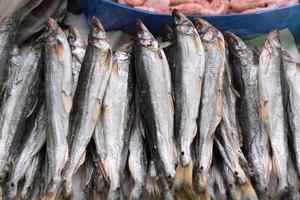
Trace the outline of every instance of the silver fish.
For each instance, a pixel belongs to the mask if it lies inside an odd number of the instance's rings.
[[[223,86],[223,110],[222,119],[215,137],[216,144],[223,159],[225,163],[229,168],[235,176],[239,184],[245,184],[248,179],[239,162],[239,154],[240,148],[239,143],[235,137],[238,135],[237,129],[236,118],[236,98],[238,95],[234,88],[233,89],[231,71],[229,63],[226,62]]]
[[[80,34],[77,29],[73,26],[70,26],[69,29],[69,33],[68,40],[70,45],[72,56],[72,96],[74,96],[77,86],[81,66],[84,58],[86,45],[85,44]]]
[[[272,155],[273,171],[278,180],[277,185],[276,193],[279,194],[287,191],[288,187],[287,178],[288,153],[287,148],[287,133],[285,121],[285,114],[283,102],[282,76],[282,63],[281,46],[278,33],[276,30],[270,33],[265,43],[259,60],[258,75],[259,102],[262,119],[268,135],[272,151]]]
[[[37,177],[39,173],[44,160],[44,151],[39,152],[41,153],[36,154],[33,158],[31,163],[27,169],[25,175],[25,182],[23,186],[23,188],[20,194],[21,199],[24,199],[32,193],[34,189],[33,187],[37,186],[36,182],[38,182],[37,179]]]
[[[300,119],[300,106],[298,102],[300,98],[300,91],[299,87],[300,81],[300,75],[299,66],[297,66],[297,64],[290,61],[291,59],[290,55],[286,54],[284,59],[283,60],[283,64],[284,77],[286,85],[288,89],[287,100],[288,100],[287,109],[288,119],[289,121],[290,135],[289,135],[292,142],[293,150],[293,154],[295,157],[296,165],[298,173],[299,175],[300,173],[300,145],[299,147],[300,139],[300,129],[299,125]]]
[[[69,145],[70,145],[69,158],[63,173],[63,183],[65,195],[70,195],[71,191],[71,186],[72,176],[83,162],[85,158],[85,150],[93,134],[97,120],[100,114],[104,95],[111,72],[112,66],[112,53],[107,34],[97,18],[93,16],[91,23],[91,29],[85,56],[81,67],[77,89],[75,93],[73,107],[71,114],[70,125],[70,130],[69,134],[73,134],[73,138]]]
[[[133,94],[132,63],[132,44],[126,44],[120,48],[115,52],[111,75],[107,87],[102,107],[102,111],[99,123],[103,124],[103,129],[99,130],[103,133],[98,133],[96,128],[95,134],[101,134],[103,140],[104,146],[97,147],[96,149],[103,148],[106,154],[99,154],[103,168],[110,182],[110,186],[108,198],[111,199],[117,199],[123,196],[121,189],[121,185],[123,177],[123,173],[125,166],[128,153],[129,138],[132,127],[132,125],[134,114]]]
[[[230,51],[230,58],[232,65],[233,76],[235,81],[235,86],[240,96],[237,109],[237,114],[242,131],[244,140],[243,141],[247,158],[250,165],[253,171],[253,178],[254,176],[256,190],[261,193],[266,193],[268,184],[270,177],[270,169],[271,165],[269,153],[269,145],[268,136],[262,121],[262,117],[259,111],[259,100],[257,76],[258,72],[258,67],[255,61],[255,57],[250,49],[242,40],[232,33],[227,33],[226,36]]]
[[[137,36],[134,48],[135,64],[137,78],[137,82],[141,104],[141,115],[145,132],[145,136],[158,173],[159,174],[164,173],[164,175],[169,182],[173,182],[175,175],[175,167],[177,158],[175,145],[173,137],[174,112],[174,108],[171,91],[171,78],[169,66],[163,50],[160,48],[158,43],[153,36],[141,21],[139,19],[136,24],[137,30]]]
[[[47,193],[51,194],[56,191],[61,179],[61,172],[68,158],[68,147],[67,138],[69,123],[69,116],[72,105],[72,62],[70,46],[69,46],[68,41],[64,33],[58,25],[56,21],[50,18],[48,21],[48,35],[45,41],[44,57],[45,69],[45,103],[46,125],[47,158],[49,167],[47,174]]]
[[[40,1],[39,5],[34,7],[30,13],[30,14],[26,15],[24,19],[23,19],[16,37],[16,44],[18,45],[22,45],[25,41],[29,39],[36,34],[46,28],[47,24],[47,20],[51,17],[60,22],[64,17],[66,12],[67,0],[33,0],[36,1]]]
[[[167,25],[163,25],[161,32],[163,42],[170,43],[172,44],[164,49],[165,54],[169,64],[171,74],[171,78],[173,89],[174,92],[174,87],[176,83],[175,76],[175,66],[176,62],[175,55],[175,51],[176,49],[174,43],[174,37],[175,37],[173,29],[169,26]]]
[[[134,185],[131,191],[130,195],[130,199],[132,200],[136,200],[141,198],[144,191],[146,178],[147,174],[147,167],[148,161],[145,148],[145,142],[143,138],[145,133],[141,123],[139,113],[136,113],[133,129],[130,137],[129,150],[128,164],[130,172],[131,172],[131,176],[134,180]]]
[[[199,180],[195,184],[197,190],[201,191],[205,188],[206,182],[206,175],[210,167],[212,160],[212,155],[214,135],[216,129],[221,119],[223,103],[222,94],[223,86],[222,88],[224,70],[226,57],[225,52],[225,44],[223,36],[217,29],[207,22],[201,19],[196,19],[195,24],[205,49],[206,60],[205,61],[205,69],[200,106],[200,111],[198,121],[198,127],[200,131],[196,138],[196,154],[195,173],[194,177],[199,176],[195,179]]]
[[[9,177],[7,190],[9,198],[13,198],[16,197],[18,184],[21,179],[25,174],[28,169],[29,165],[32,163],[34,158],[37,157],[38,152],[40,152],[41,148],[45,145],[46,141],[46,135],[45,126],[46,128],[45,120],[44,105],[42,105],[37,116],[36,117],[29,131],[28,136],[28,137],[22,146],[20,154],[18,155],[16,160]]]
[[[5,10],[1,12],[0,19],[0,56],[0,77],[1,77],[0,81],[1,85],[5,80],[7,74],[9,63],[9,59],[13,46],[15,42],[16,36],[20,25],[25,16],[41,2],[41,0],[29,0],[31,1],[26,0],[22,2],[18,0],[14,0],[13,2],[5,0],[1,0],[0,3],[0,10]],[[9,9],[11,8],[16,10],[14,11]],[[5,5],[9,6],[7,9]]]
[[[197,121],[200,102],[205,63],[205,57],[204,48],[196,29],[190,20],[182,14],[175,10],[173,13],[173,17],[175,25],[175,37],[174,41],[175,49],[174,53],[175,65],[175,84],[174,88],[175,98],[175,136],[177,140],[181,163],[184,167],[188,166],[191,160],[191,151],[190,153],[191,144],[197,132]]]
[[[1,179],[4,178],[7,171],[6,167],[8,167],[8,160],[12,154],[12,152],[17,146],[22,136],[25,125],[26,118],[31,115],[38,101],[39,85],[41,80],[42,68],[39,64],[41,53],[41,48],[28,47],[26,50],[22,51],[23,57],[21,63],[18,57],[12,57],[10,69],[11,77],[7,80],[2,104],[0,110],[0,132],[1,136],[0,141],[0,167]]]

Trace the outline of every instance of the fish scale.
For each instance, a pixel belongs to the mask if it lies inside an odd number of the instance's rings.
[[[205,71],[203,81],[202,93],[200,105],[200,111],[198,119],[198,127],[200,132],[196,137],[196,153],[195,179],[194,183],[198,191],[202,191],[205,189],[206,181],[206,176],[212,161],[212,155],[214,135],[216,129],[221,119],[221,114],[223,105],[222,94],[222,86],[225,63],[225,46],[224,39],[221,33],[209,23],[201,19],[195,21],[197,30],[203,43],[205,51]]]
[[[45,93],[46,123],[47,121],[46,130],[47,153],[48,165],[49,165],[47,175],[47,192],[51,194],[56,191],[61,179],[61,172],[67,160],[68,154],[67,138],[69,122],[69,115],[72,104],[71,87],[72,80],[71,51],[66,37],[54,19],[49,19],[48,22],[49,30],[49,34],[46,39],[44,52],[45,68]]]
[[[258,83],[259,95],[260,111],[262,116],[262,120],[266,129],[269,139],[272,151],[272,158],[273,172],[278,180],[276,190],[276,194],[270,194],[273,195],[279,195],[286,192],[288,188],[287,179],[287,166],[288,164],[287,159],[288,155],[287,148],[287,133],[285,121],[285,111],[283,107],[283,100],[281,75],[282,69],[281,45],[277,31],[272,31],[269,35],[266,41],[259,60],[258,75]]]
[[[28,117],[36,104],[37,100],[38,92],[38,86],[40,82],[41,78],[41,67],[38,65],[40,57],[40,50],[32,50],[30,47],[27,52],[22,52],[24,57],[23,58],[24,60],[19,63],[12,64],[11,68],[16,68],[11,70],[12,74],[12,79],[8,78],[7,87],[4,93],[3,102],[0,109],[0,123],[1,131],[0,146],[1,150],[0,157],[0,168],[1,178],[4,178],[6,174],[6,167],[10,164],[8,161],[15,152],[22,137],[23,131],[25,124],[26,117]]]
[[[175,176],[176,153],[175,144],[173,138],[173,122],[174,108],[171,91],[171,81],[170,70],[164,52],[159,47],[157,42],[141,21],[137,20],[137,27],[138,33],[134,48],[135,62],[135,67],[137,75],[137,83],[139,90],[139,94],[141,105],[140,109],[146,137],[155,165],[160,175],[162,172],[170,184]]]
[[[88,40],[85,56],[81,67],[78,84],[75,94],[73,104],[73,108],[71,112],[70,125],[70,130],[69,134],[71,134],[73,138],[69,143],[70,148],[69,155],[69,159],[63,171],[63,194],[67,196],[71,195],[72,177],[83,162],[85,158],[85,149],[90,141],[96,126],[96,123],[100,113],[102,104],[103,98],[111,72],[112,64],[112,53],[108,38],[102,26],[97,18],[93,17],[92,19],[91,28]]]
[[[177,138],[178,148],[181,159],[181,163],[184,167],[188,166],[191,160],[190,146],[197,132],[197,120],[201,95],[202,83],[205,65],[205,61],[204,48],[196,29],[192,23],[182,14],[176,11],[173,11],[173,15],[175,26],[175,40],[174,52],[175,74],[172,75],[175,76],[174,94],[175,92],[175,137]]]

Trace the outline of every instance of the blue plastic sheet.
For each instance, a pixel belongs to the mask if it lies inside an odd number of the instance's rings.
[[[254,14],[234,14],[215,16],[201,16],[199,17],[203,18],[211,23],[223,32],[226,31],[231,31],[244,38],[252,38],[262,34],[266,34],[275,29],[282,30],[280,29],[289,28],[297,41],[300,42],[300,4],[290,6],[283,8],[275,9]],[[87,18],[89,19],[94,15],[98,17],[107,31],[116,30],[121,30],[130,34],[135,34],[135,23],[137,18],[141,19],[153,34],[157,35],[160,33],[160,29],[163,24],[173,25],[173,23],[171,15],[165,14],[157,14],[143,10],[137,9],[108,0],[77,0],[83,9]],[[190,20],[199,16],[189,16]]]

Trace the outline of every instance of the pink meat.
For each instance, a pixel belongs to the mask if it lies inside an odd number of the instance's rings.
[[[231,0],[229,3],[230,8],[236,12],[241,12],[250,9],[254,9],[258,7],[263,7],[268,3],[266,2],[271,2],[268,0]]]
[[[171,9],[176,9],[185,14],[190,15],[201,15],[201,10],[203,10],[203,6],[197,3],[183,3],[185,4],[181,4],[171,7]]]
[[[127,2],[125,3],[131,6],[142,6],[145,2],[145,0],[121,0],[123,1]]]
[[[170,5],[175,6],[173,5],[178,5],[188,3],[192,3],[196,0],[171,0],[170,3]]]
[[[165,11],[169,10],[170,2],[170,0],[146,0],[144,4],[142,5],[144,6],[160,10]]]
[[[135,8],[144,10],[160,14],[165,13],[170,13],[170,10],[161,10],[149,7],[143,6],[135,6]]]

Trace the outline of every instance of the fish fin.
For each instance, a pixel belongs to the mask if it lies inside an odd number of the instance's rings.
[[[104,178],[107,182],[108,183],[110,183],[110,180],[108,175],[106,169],[107,168],[105,164],[101,161],[100,169]]]
[[[158,180],[157,178],[153,178],[147,177],[146,182],[146,189],[150,195],[151,196],[158,196],[161,192],[161,188],[159,187]]]
[[[97,98],[96,103],[93,113],[93,117],[96,121],[98,119],[101,112],[101,105],[102,107],[100,99],[98,99]]]
[[[193,130],[193,136],[191,137],[195,138],[196,135],[198,130],[197,125],[198,124],[196,124]]]
[[[159,48],[158,47],[157,52],[158,54],[160,59],[163,59],[163,57],[162,54],[163,56],[162,52],[163,50]]]
[[[117,62],[115,62],[112,67],[112,73],[118,77],[120,77],[120,67]]]
[[[145,138],[145,132],[144,127],[141,120],[140,119],[138,124],[140,132],[143,138]]]
[[[248,180],[245,184],[240,187],[241,193],[242,191],[242,196],[241,200],[245,200],[252,199],[250,200],[254,199],[252,200],[258,199],[258,198],[254,189],[250,181]]]
[[[59,40],[55,40],[57,41],[57,45],[55,46],[56,48],[55,47],[56,55],[57,55],[60,62],[63,62],[65,55],[64,48],[64,44]]]
[[[198,86],[198,91],[201,98],[202,92],[203,78],[204,77],[199,77]]]
[[[63,91],[62,92],[62,99],[65,111],[65,112],[69,114],[71,110],[73,102],[73,100],[72,96],[67,94]]]
[[[43,200],[55,200],[57,192],[56,194],[56,192],[53,192],[49,195],[45,195],[40,199]]]
[[[199,52],[204,52],[203,45],[199,36],[198,33],[195,33],[194,36],[195,44],[196,48],[198,51]]]
[[[172,43],[174,42],[168,41],[164,42],[163,42],[159,44],[159,48],[164,49],[162,48],[166,48],[174,44]]]
[[[265,100],[263,103],[262,108],[261,106],[261,111],[262,119],[263,123],[267,124],[268,122],[268,101]]]
[[[111,63],[113,63],[111,61],[113,57],[113,54],[111,50],[109,50],[109,53],[108,51],[107,56],[105,62],[108,63],[106,62]],[[107,66],[111,67],[111,65],[106,65],[106,64],[103,66]]]
[[[236,97],[240,98],[240,95],[237,90],[234,90],[236,89],[232,86],[230,86],[230,88],[233,93]]]
[[[29,112],[26,116],[27,119],[30,115],[31,116],[35,109],[38,103],[38,100],[36,100],[33,106]]]
[[[189,165],[187,167],[183,167],[180,165],[178,166],[176,170],[176,174],[175,178],[174,185],[175,190],[188,189],[192,189],[193,187],[192,183],[193,175],[193,162],[191,161]]]
[[[75,171],[75,173],[84,162],[86,157],[86,150],[82,155],[79,161],[77,167],[76,165]]]

